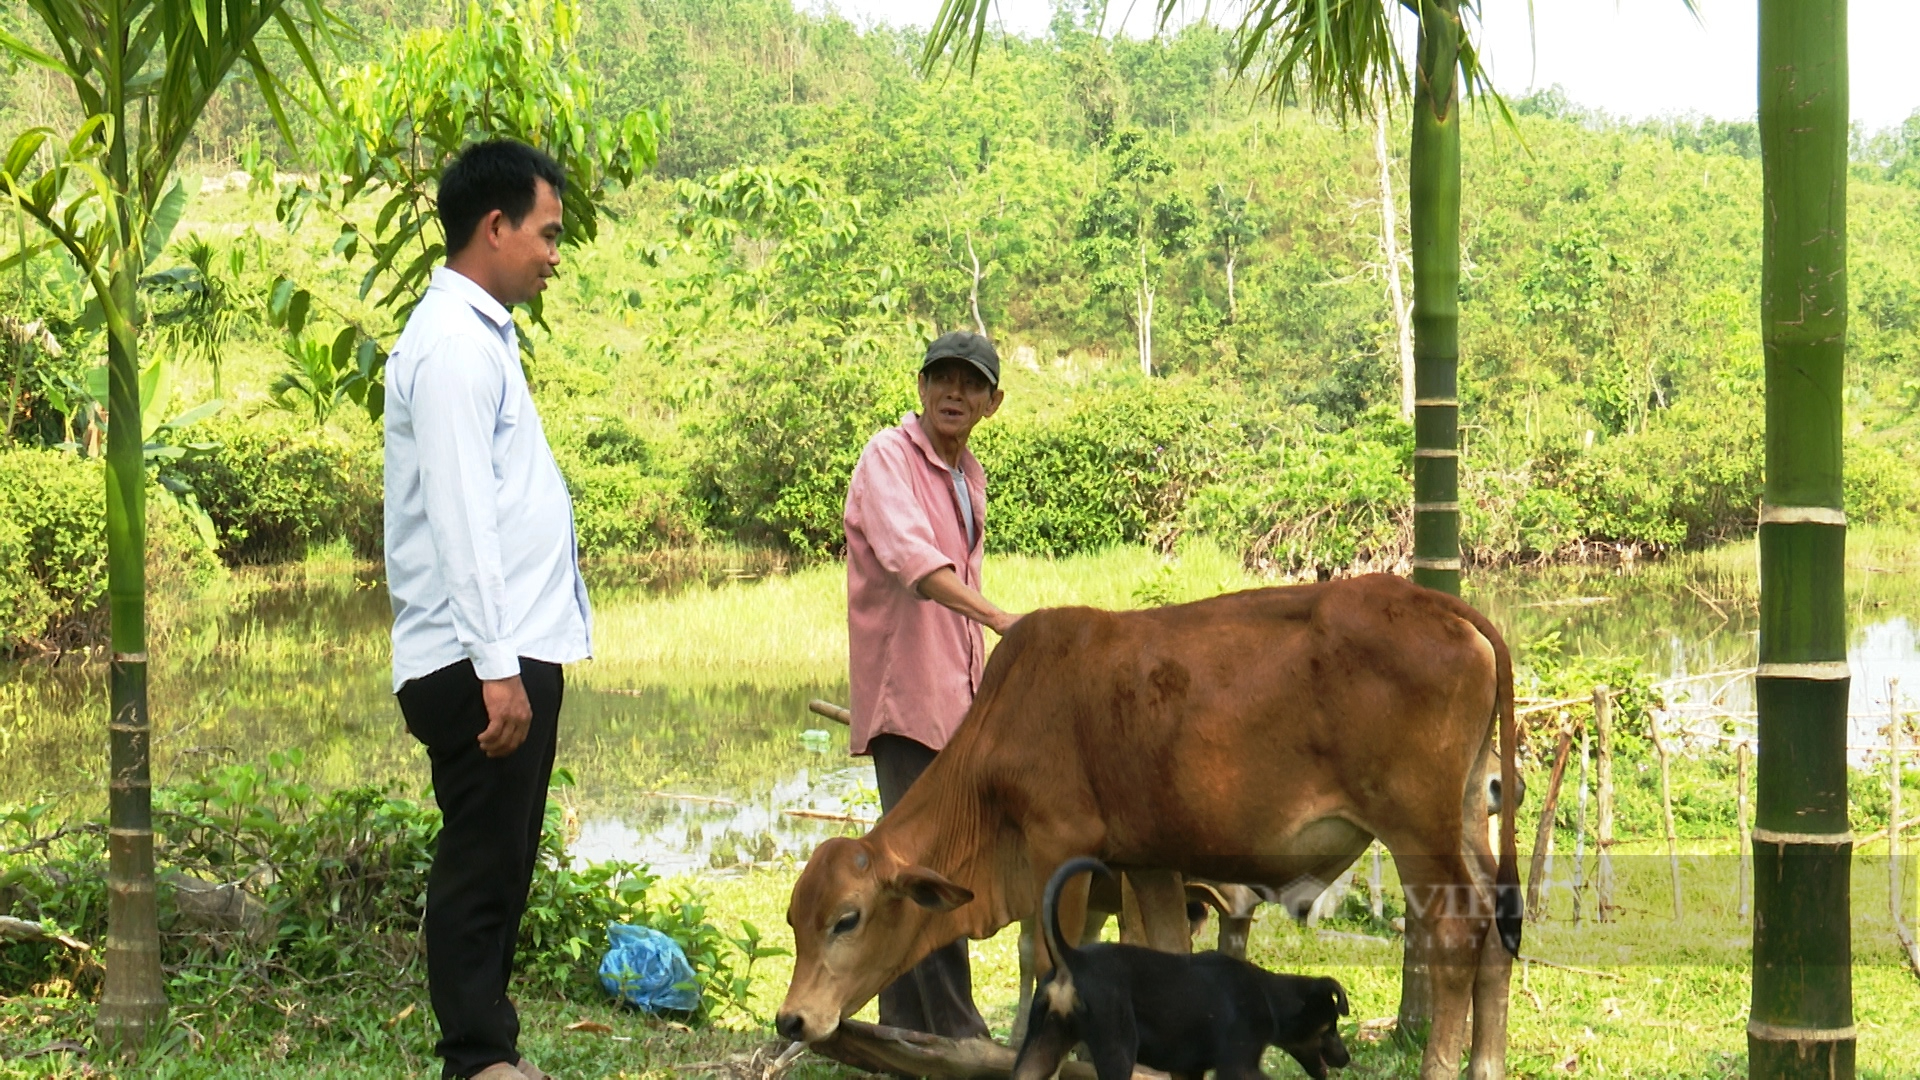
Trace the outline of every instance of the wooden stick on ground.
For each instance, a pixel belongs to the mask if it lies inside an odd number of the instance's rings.
[[[841,724],[851,726],[851,713],[849,709],[820,699],[813,699],[808,704],[808,709],[818,715]]]
[[[1614,910],[1613,897],[1614,877],[1610,851],[1614,843],[1614,814],[1611,743],[1611,693],[1607,686],[1599,686],[1594,691],[1597,817],[1596,828],[1596,866],[1595,883],[1597,920],[1604,923],[1611,920]]]
[[[1670,861],[1673,918],[1677,922],[1683,918],[1682,888],[1677,846],[1677,836],[1672,807],[1669,754],[1660,730],[1660,715],[1658,710],[1648,710],[1649,731],[1658,757],[1663,820]]]
[[[1572,883],[1574,921],[1577,925],[1583,922],[1584,916],[1582,895],[1586,884],[1584,864],[1587,828],[1587,814],[1589,798],[1589,748],[1590,732],[1584,724],[1580,729],[1579,750],[1579,780],[1577,792],[1576,828]]]
[[[1897,679],[1888,679],[1890,718],[1888,734],[1890,814],[1888,827],[1890,908],[1896,936],[1913,970],[1920,975],[1920,947],[1905,922],[1901,897],[1903,860],[1901,825],[1902,799],[1902,719],[1897,700]]]
[[[1536,921],[1544,916],[1543,884],[1553,837],[1554,816],[1571,743],[1571,727],[1562,727],[1558,741],[1548,786],[1541,809],[1528,877],[1526,910],[1528,919]]]

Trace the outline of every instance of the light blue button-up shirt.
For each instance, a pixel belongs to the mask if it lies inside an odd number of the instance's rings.
[[[591,616],[586,589],[579,572],[570,496],[542,430],[520,363],[515,331],[508,311],[472,280],[441,266],[387,361],[385,423],[385,552],[393,615],[393,687],[469,658],[481,679],[509,678],[520,673],[520,656],[562,664],[591,656]]]

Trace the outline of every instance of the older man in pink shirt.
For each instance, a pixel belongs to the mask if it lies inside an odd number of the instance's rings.
[[[957,331],[937,339],[928,349],[917,381],[922,410],[872,437],[853,473],[844,515],[847,549],[853,754],[872,754],[883,812],[892,808],[953,735],[979,687],[985,658],[982,625],[1002,634],[1016,620],[980,594],[985,512],[985,476],[966,444],[974,427],[997,410],[1003,399],[997,354],[987,337]],[[951,1037],[985,1036],[989,1031],[972,1001],[966,944],[961,940],[942,947],[880,994],[881,1023]]]

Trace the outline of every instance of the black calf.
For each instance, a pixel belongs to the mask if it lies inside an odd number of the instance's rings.
[[[1014,1080],[1047,1080],[1076,1043],[1085,1042],[1100,1080],[1128,1080],[1136,1063],[1195,1080],[1211,1069],[1223,1080],[1264,1077],[1259,1062],[1267,1046],[1278,1046],[1296,1059],[1314,1080],[1325,1080],[1328,1067],[1346,1067],[1350,1058],[1338,1034],[1338,1019],[1349,1012],[1346,994],[1337,980],[1268,973],[1249,963],[1217,953],[1178,955],[1129,945],[1095,944],[1078,949],[1065,944],[1058,925],[1058,896],[1066,880],[1085,870],[1109,877],[1109,870],[1096,859],[1082,858],[1066,862],[1047,884],[1042,915],[1043,934],[1056,965],[1036,989],[1024,1041],[1014,1069]]]

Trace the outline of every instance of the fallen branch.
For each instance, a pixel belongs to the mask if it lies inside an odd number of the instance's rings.
[[[91,952],[90,946],[73,937],[50,930],[40,923],[0,915],[0,942],[23,943],[50,941],[79,952]]]
[[[807,809],[790,809],[781,810],[782,815],[803,819],[867,825],[876,824],[874,819]]]
[[[1623,981],[1623,977],[1618,974],[1582,968],[1558,963],[1535,957],[1521,957],[1523,964],[1537,964],[1552,969],[1565,971],[1571,973],[1617,981]]]
[[[0,850],[0,857],[11,857],[25,854],[48,847],[55,842],[69,835],[100,833],[106,831],[102,825],[92,822],[63,827],[46,836],[17,847]]]
[[[701,796],[688,794],[656,791],[641,792],[642,797],[646,797],[736,807],[740,804],[732,800],[722,798]]]

